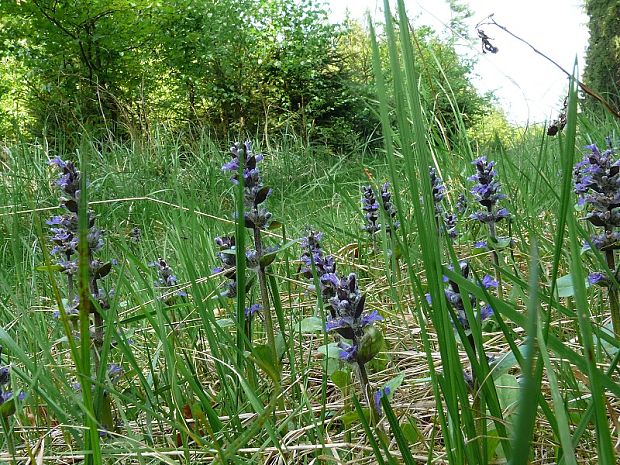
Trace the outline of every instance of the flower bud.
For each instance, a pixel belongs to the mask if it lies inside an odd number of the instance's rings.
[[[360,340],[359,343],[357,355],[357,359],[358,363],[363,364],[368,362],[371,360],[380,352],[385,349],[385,343],[382,331],[374,325],[369,325],[364,330],[364,334]]]

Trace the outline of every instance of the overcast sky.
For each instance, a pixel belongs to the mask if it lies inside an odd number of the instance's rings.
[[[477,53],[479,58],[475,71],[474,84],[482,91],[493,90],[509,119],[516,123],[537,122],[555,118],[561,106],[568,84],[567,77],[550,63],[536,54],[526,45],[494,26],[484,26],[484,31],[499,49],[497,54],[482,54],[477,44],[468,53]],[[493,12],[495,21],[521,37],[569,71],[577,57],[581,71],[588,38],[587,27],[588,18],[583,9],[583,0],[464,0],[475,14],[470,20],[471,34],[476,35],[475,24]],[[405,0],[410,17],[415,18],[414,25],[428,24],[441,34],[449,35],[450,11],[443,0]],[[340,21],[348,10],[351,16],[364,21],[366,10],[381,21],[383,0],[325,0],[334,21]]]

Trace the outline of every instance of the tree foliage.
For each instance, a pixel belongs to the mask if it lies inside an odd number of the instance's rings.
[[[589,16],[588,24],[590,35],[586,58],[586,66],[584,74],[584,80],[587,84],[605,97],[615,108],[620,109],[620,0],[586,0],[586,11]]]
[[[7,0],[0,2],[0,57],[12,70],[0,78],[0,86],[10,89],[20,102],[19,113],[0,98],[0,111],[28,124],[33,134],[74,134],[86,131],[97,136],[122,136],[132,131],[148,132],[152,124],[164,123],[171,129],[185,131],[205,127],[220,136],[239,131],[279,131],[289,127],[311,141],[323,143],[338,151],[350,151],[358,144],[374,140],[378,126],[372,107],[373,85],[367,33],[361,24],[348,20],[338,26],[330,23],[321,3],[314,0],[168,0]],[[453,43],[442,40],[429,29],[421,29],[416,35],[416,47],[420,55],[425,101],[429,113],[451,134],[458,124],[453,111],[460,111],[467,126],[485,111],[485,99],[478,96],[469,79],[471,64],[457,56]],[[2,133],[10,132],[11,125],[2,125]]]

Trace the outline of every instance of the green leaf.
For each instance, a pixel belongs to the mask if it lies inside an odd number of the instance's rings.
[[[330,376],[341,368],[342,363],[339,358],[333,358],[331,357],[327,359],[327,363],[326,372],[328,376]],[[324,362],[322,362],[323,366]]]
[[[517,358],[512,351],[507,353],[502,356],[497,357],[496,362],[491,364],[491,373],[494,379],[497,379],[506,373],[512,368],[518,364]],[[518,349],[523,359],[527,356],[529,346],[527,344],[522,344]]]
[[[499,434],[496,429],[492,429],[487,432],[487,453],[490,462],[497,458],[504,458],[503,448],[499,447],[500,441]]]
[[[286,342],[283,334],[281,333],[277,333],[275,337],[276,352],[278,357],[278,360],[281,360],[283,356],[286,351]]]
[[[500,250],[506,248],[510,246],[512,242],[512,239],[508,237],[497,237],[495,238],[489,238],[488,243],[489,247],[493,249]]]
[[[107,262],[99,267],[94,273],[94,277],[95,279],[99,279],[103,278],[109,274],[112,268],[112,264],[111,262]]]
[[[6,418],[10,417],[11,416],[15,413],[16,409],[16,405],[14,397],[5,402],[1,404],[0,405],[0,416]]]
[[[596,345],[600,344],[603,349],[611,356],[614,356],[620,349],[603,338],[598,336],[597,334],[593,334],[593,339]],[[613,338],[615,337],[613,331],[612,325],[610,324],[601,327],[601,331],[607,334]]]
[[[273,222],[272,220],[268,226],[268,229],[271,230],[281,229],[282,225],[282,223],[274,220]]]
[[[232,319],[228,318],[222,318],[224,319],[220,319],[216,320],[216,324],[221,328],[235,327],[235,323]]]
[[[404,373],[401,373],[391,379],[386,383],[385,382],[384,388],[388,388],[390,389],[390,393],[387,398],[391,400],[396,390],[401,386],[403,381],[404,381],[405,375]]]
[[[525,293],[521,287],[516,285],[514,285],[511,290],[508,299],[509,303],[510,302],[516,303],[520,298],[523,302],[527,301],[527,297]]]
[[[333,372],[330,377],[333,383],[343,392],[350,382],[350,372],[343,370],[338,370]]]
[[[571,297],[575,295],[575,291],[571,274],[568,274],[559,278],[558,278],[556,282],[558,297],[562,298],[565,297]],[[586,278],[585,283],[586,289],[590,285]]]
[[[520,391],[520,387],[519,383],[514,375],[504,374],[496,379],[495,383],[500,405],[504,413],[504,418],[506,418],[513,414],[518,404]]]
[[[359,413],[355,411],[351,411],[343,415],[341,418],[345,427],[345,428],[349,428],[360,421]],[[362,408],[363,414],[367,422],[371,421],[370,420],[370,412],[368,408]]]
[[[46,272],[51,271],[55,272],[56,271],[63,271],[64,267],[60,265],[40,265],[35,267],[36,272],[37,271],[42,271]]]
[[[326,345],[323,345],[317,348],[317,352],[330,358],[339,359],[342,349],[339,348],[337,343],[330,343]]]
[[[273,263],[278,253],[278,250],[272,252],[264,254],[260,259],[260,265],[265,268],[266,267]]]
[[[279,374],[276,368],[276,364],[273,358],[270,346],[264,344],[255,346],[249,358],[253,360],[273,381],[277,383],[279,379]]]
[[[414,444],[418,442],[423,441],[425,437],[413,420],[410,417],[407,422],[402,425],[401,424],[401,428],[403,435],[409,444]]]
[[[325,328],[325,327],[321,318],[315,316],[311,316],[303,319],[297,326],[300,327],[301,333],[307,334],[309,333],[322,332]]]

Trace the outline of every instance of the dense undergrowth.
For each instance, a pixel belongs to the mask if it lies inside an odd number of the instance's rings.
[[[581,251],[595,230],[580,219],[586,215],[573,191],[573,166],[597,144],[603,151],[606,137],[618,146],[618,125],[576,112],[576,92],[571,92],[566,130],[552,139],[535,128],[478,152],[464,131],[450,147],[442,143],[420,109],[411,49],[402,47],[404,67],[392,46],[392,84],[397,106],[391,115],[382,82],[377,82],[386,149],[335,156],[288,135],[253,144],[253,152],[265,154],[259,165],[261,180],[272,192],[256,190],[250,207],[268,206],[272,216],[262,227],[242,223],[243,187],[231,182],[229,144],[202,137],[189,146],[165,137],[101,147],[86,138],[77,152],[66,153],[38,141],[8,147],[0,189],[0,340],[3,371],[1,461],[19,463],[45,456],[46,463],[319,463],[614,463],[618,439],[618,343],[611,325],[609,299],[618,270],[609,268],[608,252]],[[68,231],[83,236],[82,263],[72,272],[59,263],[52,247],[67,243],[45,221],[62,214]],[[304,252],[310,231],[321,231],[321,254]],[[382,210],[381,188],[388,181],[395,216]],[[96,257],[96,283],[106,297],[88,299]],[[589,285],[588,272],[603,272],[608,287]],[[67,259],[80,257],[77,238]],[[67,195],[69,179],[82,193]],[[66,176],[57,184],[58,171],[47,163],[54,162]],[[341,302],[354,302],[359,314],[351,317],[351,309]],[[231,278],[243,292],[228,293]],[[387,30],[408,34],[392,26],[387,15]],[[477,157],[482,155],[495,162],[494,168]],[[222,237],[235,237],[235,249]]]

